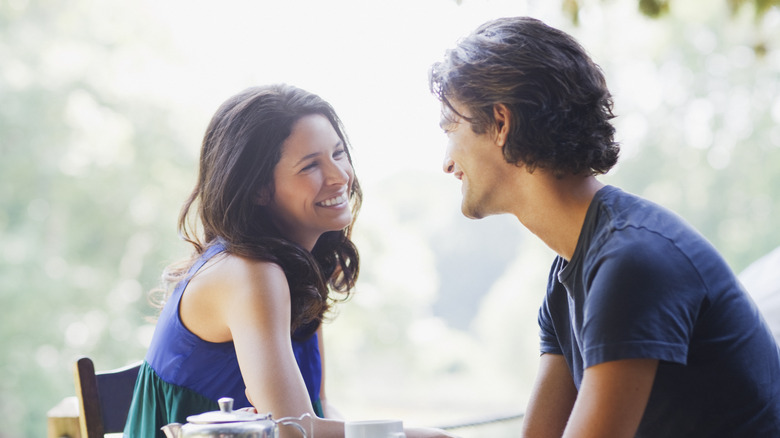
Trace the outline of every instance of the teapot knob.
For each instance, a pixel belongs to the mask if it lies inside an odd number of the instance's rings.
[[[180,438],[181,434],[182,425],[178,423],[172,423],[161,427],[161,429],[164,433],[167,438]]]
[[[233,405],[234,401],[233,398],[227,397],[223,397],[219,399],[218,400],[218,404],[221,412],[227,413],[231,413],[233,410]]]

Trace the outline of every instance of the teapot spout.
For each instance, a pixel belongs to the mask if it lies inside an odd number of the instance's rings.
[[[163,431],[167,438],[179,438],[182,426],[181,424],[177,423],[172,423],[161,427],[162,432]]]

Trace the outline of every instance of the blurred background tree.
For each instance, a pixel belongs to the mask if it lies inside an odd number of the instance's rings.
[[[509,216],[470,221],[460,216],[458,184],[438,171],[445,140],[437,128],[438,106],[426,90],[425,71],[457,38],[488,18],[504,15],[534,15],[575,35],[602,66],[615,96],[618,136],[624,147],[621,163],[605,180],[676,210],[712,240],[737,272],[780,244],[780,230],[772,223],[780,209],[780,15],[777,0],[684,0],[439,1],[424,5],[413,0],[367,2],[333,1],[301,8],[226,2],[213,6],[204,1],[128,2],[77,0],[63,4],[31,0],[0,0],[0,301],[5,309],[0,324],[0,415],[4,420],[0,437],[43,437],[46,410],[73,391],[71,364],[78,355],[91,355],[101,369],[120,366],[143,357],[153,326],[146,320],[156,313],[145,298],[165,266],[188,252],[174,232],[178,210],[194,179],[200,136],[217,103],[247,85],[284,80],[322,94],[341,113],[355,147],[356,166],[367,196],[355,234],[364,262],[357,294],[327,327],[329,394],[350,418],[400,417],[416,423],[441,423],[523,409],[538,355],[536,316],[552,254]],[[515,436],[511,428],[490,436]]]
[[[139,358],[143,338],[148,336],[142,325],[144,316],[153,314],[143,299],[167,261],[176,254],[174,223],[170,221],[191,177],[192,148],[179,137],[167,107],[143,98],[127,98],[114,92],[111,82],[124,66],[138,61],[138,47],[155,45],[154,29],[146,26],[143,33],[134,31],[146,21],[137,11],[99,2],[62,3],[0,1],[0,100],[0,204],[0,293],[4,310],[0,326],[0,415],[4,420],[0,436],[45,436],[45,412],[59,396],[74,393],[69,365],[78,354],[92,354],[100,364],[119,365]]]

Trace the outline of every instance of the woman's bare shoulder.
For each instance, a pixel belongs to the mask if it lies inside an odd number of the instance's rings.
[[[180,309],[182,320],[189,329],[204,339],[213,341],[230,340],[230,325],[238,319],[262,319],[283,309],[289,309],[290,302],[289,289],[284,272],[280,266],[271,262],[251,259],[230,254],[223,254],[215,257],[202,267],[189,283],[182,298]]]
[[[271,298],[267,295],[278,295],[289,296],[289,289],[283,269],[276,263],[229,254],[223,254],[206,264],[193,279],[198,281],[207,290],[209,295],[223,299],[237,298],[243,300],[261,298]]]

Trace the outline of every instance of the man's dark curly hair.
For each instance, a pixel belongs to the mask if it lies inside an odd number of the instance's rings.
[[[482,134],[495,127],[494,108],[496,104],[504,104],[511,112],[510,131],[502,152],[508,162],[526,167],[531,171],[537,168],[547,169],[559,177],[569,174],[605,174],[617,161],[620,146],[613,139],[615,130],[610,121],[614,116],[612,112],[612,99],[602,72],[574,38],[532,17],[499,18],[485,23],[446,52],[444,61],[433,64],[429,76],[430,89],[444,104],[445,114],[452,113],[470,122],[475,133]],[[470,117],[466,117],[453,107],[453,101],[469,110]]]

